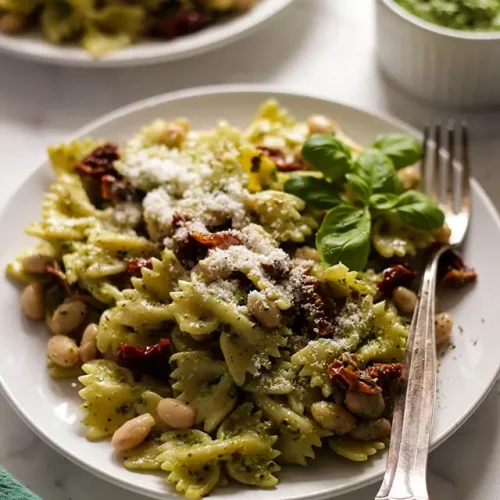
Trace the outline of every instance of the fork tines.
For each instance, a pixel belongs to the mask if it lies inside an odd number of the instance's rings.
[[[423,132],[423,158],[421,166],[422,187],[425,193],[434,199],[444,207],[451,209],[454,213],[458,213],[464,200],[469,198],[469,185],[470,169],[468,128],[465,121],[461,121],[458,128],[453,120],[449,120],[445,128],[439,122],[425,126]],[[446,141],[446,148],[443,147],[443,134]],[[456,143],[459,143],[459,150],[457,158]]]

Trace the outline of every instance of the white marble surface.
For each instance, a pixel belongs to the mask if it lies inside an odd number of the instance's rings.
[[[271,83],[326,96],[358,106],[392,114],[419,127],[428,118],[460,116],[455,113],[413,101],[387,85],[378,72],[374,55],[373,0],[299,0],[263,31],[224,49],[190,60],[148,68],[92,71],[43,66],[0,56],[0,209],[16,188],[43,159],[46,145],[60,140],[88,121],[115,108],[139,99],[172,90],[216,83]],[[442,500],[500,500],[500,401],[498,384],[479,409],[455,435],[430,456],[432,498]],[[19,419],[0,395],[0,463],[45,500],[105,500],[117,498],[128,500],[140,498],[90,475],[61,457],[38,439]],[[499,110],[486,113],[466,115],[472,130],[475,174],[495,203],[500,207],[500,177],[497,158],[500,154]],[[375,486],[341,498],[345,500],[371,500],[376,490]]]

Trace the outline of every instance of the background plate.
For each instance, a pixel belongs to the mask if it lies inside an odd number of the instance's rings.
[[[200,32],[173,40],[145,40],[109,55],[101,59],[96,59],[84,50],[76,45],[55,45],[48,42],[38,33],[30,33],[14,36],[0,35],[0,49],[12,55],[41,62],[67,66],[90,67],[117,67],[134,66],[171,61],[185,58],[206,52],[230,43],[250,34],[261,27],[274,16],[295,0],[261,0],[254,8],[225,22],[221,22],[200,31]]]
[[[172,498],[159,476],[128,472],[113,456],[109,442],[91,443],[84,439],[76,384],[52,381],[47,375],[45,365],[45,351],[48,334],[43,327],[30,322],[21,316],[19,290],[5,279],[0,281],[0,316],[4,325],[0,332],[0,383],[9,401],[27,423],[48,443],[72,461],[101,477],[125,488],[156,498]],[[477,284],[446,303],[446,308],[452,311],[455,320],[454,347],[441,359],[438,382],[438,404],[432,441],[434,447],[452,434],[467,418],[483,399],[495,380],[499,369],[500,338],[496,332],[497,285],[500,281],[498,258],[500,247],[500,221],[491,203],[479,185],[474,182],[472,187],[474,208],[469,236],[464,252],[467,263],[475,267],[480,275]],[[269,97],[275,97],[299,119],[305,119],[312,113],[323,113],[335,119],[347,134],[363,144],[369,144],[377,134],[392,131],[416,132],[395,120],[373,115],[332,101],[255,86],[225,86],[179,92],[149,99],[114,112],[94,122],[79,132],[76,137],[90,136],[121,142],[156,117],[172,118],[180,115],[189,117],[195,128],[212,128],[218,118],[224,118],[236,125],[246,125],[262,101]],[[362,487],[380,478],[384,470],[385,458],[383,454],[366,463],[354,464],[333,456],[325,450],[317,454],[319,458],[308,467],[284,467],[279,476],[281,482],[275,490],[258,490],[248,487],[233,486],[216,490],[210,499],[219,500],[237,494],[240,500],[281,500],[330,497]],[[21,231],[29,221],[39,219],[41,199],[53,178],[48,165],[43,164],[14,195],[0,219],[0,232],[3,236],[0,251],[0,263],[2,267],[24,247],[34,242]]]

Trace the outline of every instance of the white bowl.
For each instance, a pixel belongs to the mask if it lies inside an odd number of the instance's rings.
[[[500,32],[472,32],[449,29],[423,20],[404,9],[393,0],[376,0],[376,16],[377,48],[379,63],[384,73],[394,84],[419,98],[448,106],[473,107],[485,107],[500,104]]]
[[[11,36],[0,34],[0,50],[14,56],[39,62],[64,66],[87,67],[125,67],[161,63],[182,59],[207,52],[226,45],[252,33],[261,28],[295,0],[262,0],[253,8],[249,11],[233,17],[226,21],[221,21],[198,32],[171,40],[147,39],[98,59],[77,45],[55,45],[48,42],[40,34],[35,32]],[[275,30],[281,29],[276,25]]]
[[[85,439],[78,390],[80,385],[72,381],[55,381],[48,377],[46,367],[46,343],[49,336],[43,325],[36,325],[21,316],[19,289],[2,276],[0,280],[0,389],[25,422],[43,439],[66,457],[82,467],[110,482],[149,497],[164,500],[185,500],[164,483],[164,474],[139,474],[127,470],[113,454],[109,441],[91,442]],[[469,234],[463,252],[466,262],[477,269],[479,279],[476,285],[451,297],[440,296],[440,307],[452,313],[456,326],[453,336],[454,349],[441,358],[438,380],[437,406],[431,442],[434,449],[458,429],[479,405],[495,382],[500,369],[500,337],[498,333],[498,284],[500,280],[498,257],[500,250],[500,218],[478,182],[472,181],[473,212]],[[77,132],[75,137],[94,137],[122,143],[145,124],[158,117],[188,116],[196,129],[207,129],[222,117],[238,127],[245,126],[261,102],[270,97],[278,99],[298,120],[305,120],[311,113],[323,113],[335,119],[347,134],[361,144],[370,144],[376,135],[390,132],[419,133],[392,119],[375,115],[332,101],[256,85],[238,86],[227,85],[182,91],[151,98],[110,113]],[[280,483],[275,489],[262,490],[234,484],[226,488],[218,488],[210,495],[209,500],[228,500],[232,497],[239,500],[325,500],[363,487],[381,478],[385,468],[385,454],[379,454],[365,463],[353,463],[336,456],[325,446],[309,467],[285,466],[279,475]],[[0,217],[0,234],[5,235],[0,246],[0,270],[23,248],[33,244],[33,239],[22,233],[29,221],[39,219],[41,199],[53,180],[49,165],[46,161],[13,195]],[[112,497],[119,498],[119,491]]]

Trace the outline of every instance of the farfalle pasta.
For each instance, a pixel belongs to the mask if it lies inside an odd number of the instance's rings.
[[[36,247],[21,254],[6,269],[11,278],[26,285],[22,298],[23,311],[32,319],[44,319],[54,335],[48,345],[48,371],[55,378],[80,377],[82,420],[90,440],[111,438],[127,469],[164,471],[165,479],[188,498],[197,499],[229,481],[268,489],[278,484],[280,464],[307,465],[324,444],[343,458],[361,462],[385,447],[389,436],[392,405],[401,372],[409,321],[391,294],[394,287],[405,286],[409,292],[415,272],[392,257],[411,256],[435,241],[434,232],[443,222],[432,203],[399,186],[394,166],[382,151],[367,153],[325,118],[299,123],[274,101],[265,102],[247,128],[243,131],[224,122],[207,131],[192,130],[186,118],[154,121],[121,146],[89,138],[49,149],[56,179],[43,201],[41,220],[30,224],[25,232],[41,240]],[[413,203],[427,211],[429,227],[411,227]],[[384,180],[366,184],[378,172]],[[318,123],[332,126],[318,134]],[[375,157],[376,169],[366,162]]]
[[[93,56],[98,58],[128,46],[146,37],[170,40],[196,32],[230,16],[239,14],[253,7],[258,0],[141,0],[137,1],[123,0],[23,0],[0,0],[0,32],[9,35],[17,35],[32,27],[39,29],[44,39],[55,45],[66,44],[76,41]]]

